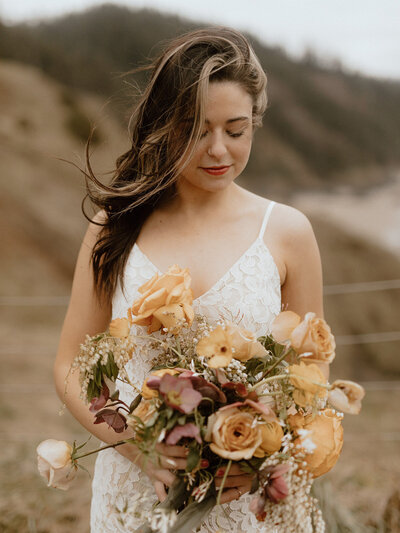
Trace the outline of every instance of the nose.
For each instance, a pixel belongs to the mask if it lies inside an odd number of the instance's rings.
[[[227,152],[228,151],[224,140],[223,133],[216,131],[209,135],[209,141],[207,149],[207,153],[212,157],[218,160],[222,159]]]

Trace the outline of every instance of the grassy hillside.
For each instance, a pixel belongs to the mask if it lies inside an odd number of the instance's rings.
[[[364,187],[384,181],[393,168],[400,165],[400,83],[379,81],[349,74],[337,69],[325,69],[310,57],[301,62],[291,60],[279,49],[264,46],[250,35],[252,42],[268,75],[270,104],[265,119],[265,127],[257,135],[252,159],[248,168],[248,179],[252,187],[263,194],[285,194],[298,188],[317,187],[331,188],[343,184]],[[200,25],[194,22],[148,10],[133,10],[113,5],[105,5],[87,11],[34,25],[20,25],[0,28],[0,55],[35,65],[59,81],[73,88],[93,91],[104,96],[113,96],[114,107],[121,113],[131,106],[132,92],[118,75],[143,63],[159,49],[159,42]],[[144,80],[140,76],[134,79],[140,83]]]
[[[65,87],[41,73],[38,69],[3,60],[0,64],[0,176],[0,236],[8,251],[1,265],[0,296],[55,296],[68,294],[77,252],[87,223],[80,212],[80,204],[84,194],[83,178],[73,166],[60,161],[59,157],[83,165],[83,142],[76,131],[70,127],[78,115],[83,125],[90,120],[98,121],[98,144],[94,147],[93,160],[95,168],[101,173],[112,168],[114,160],[126,141],[126,134],[113,116],[108,115],[98,98]],[[400,261],[380,248],[348,234],[324,220],[314,216],[312,220],[321,251],[325,285],[396,278],[400,269]],[[330,296],[326,298],[326,314],[336,335],[398,330],[396,314],[392,311],[399,297],[395,290],[378,293]],[[383,346],[369,345],[341,349],[346,355],[338,360],[338,375],[344,366],[349,375],[358,374],[361,378],[400,374],[400,368],[397,355],[398,345],[394,341]],[[364,362],[361,373],[357,362],[361,357]]]

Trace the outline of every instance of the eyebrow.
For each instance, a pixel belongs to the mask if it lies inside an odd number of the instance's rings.
[[[249,121],[249,117],[245,116],[242,116],[233,118],[227,120],[226,123],[233,123],[239,121]],[[206,119],[205,121],[208,125],[210,123],[209,120]]]

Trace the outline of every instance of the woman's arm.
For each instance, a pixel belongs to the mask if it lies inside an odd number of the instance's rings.
[[[285,310],[290,310],[295,312],[303,318],[307,312],[315,312],[317,317],[324,318],[323,299],[323,281],[321,260],[318,246],[311,223],[303,213],[293,207],[285,206],[285,228],[282,234],[282,247],[286,271],[285,281],[281,288],[282,303]],[[329,365],[321,362],[319,365],[325,376],[329,378]]]
[[[105,443],[112,444],[118,441],[132,437],[134,432],[130,429],[118,434],[105,424],[94,425],[94,416],[84,401],[79,398],[80,394],[79,376],[78,370],[70,374],[66,386],[65,382],[72,363],[79,350],[79,345],[84,342],[86,334],[92,335],[107,330],[111,317],[111,305],[100,305],[94,290],[93,275],[91,264],[91,254],[101,228],[95,224],[90,224],[81,245],[75,270],[70,301],[62,329],[59,345],[54,365],[54,377],[57,393],[74,417],[91,433]],[[172,459],[175,468],[185,468],[187,462],[183,458],[185,452],[182,447],[161,447],[160,465],[154,466],[149,461],[143,462],[143,458],[137,448],[131,444],[123,444],[114,449],[130,460],[137,462],[146,472],[153,481],[157,494],[161,500],[165,497],[164,485],[170,486],[176,477],[167,469],[173,466],[167,461]],[[95,216],[95,221],[100,221],[103,215],[100,213]]]

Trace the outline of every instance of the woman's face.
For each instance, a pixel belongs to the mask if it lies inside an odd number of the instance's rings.
[[[201,138],[195,148],[194,154],[180,175],[180,179],[185,180],[195,187],[211,192],[223,189],[232,183],[243,171],[249,158],[252,142],[252,98],[239,83],[228,81],[210,83],[205,106],[205,113],[206,119]]]

